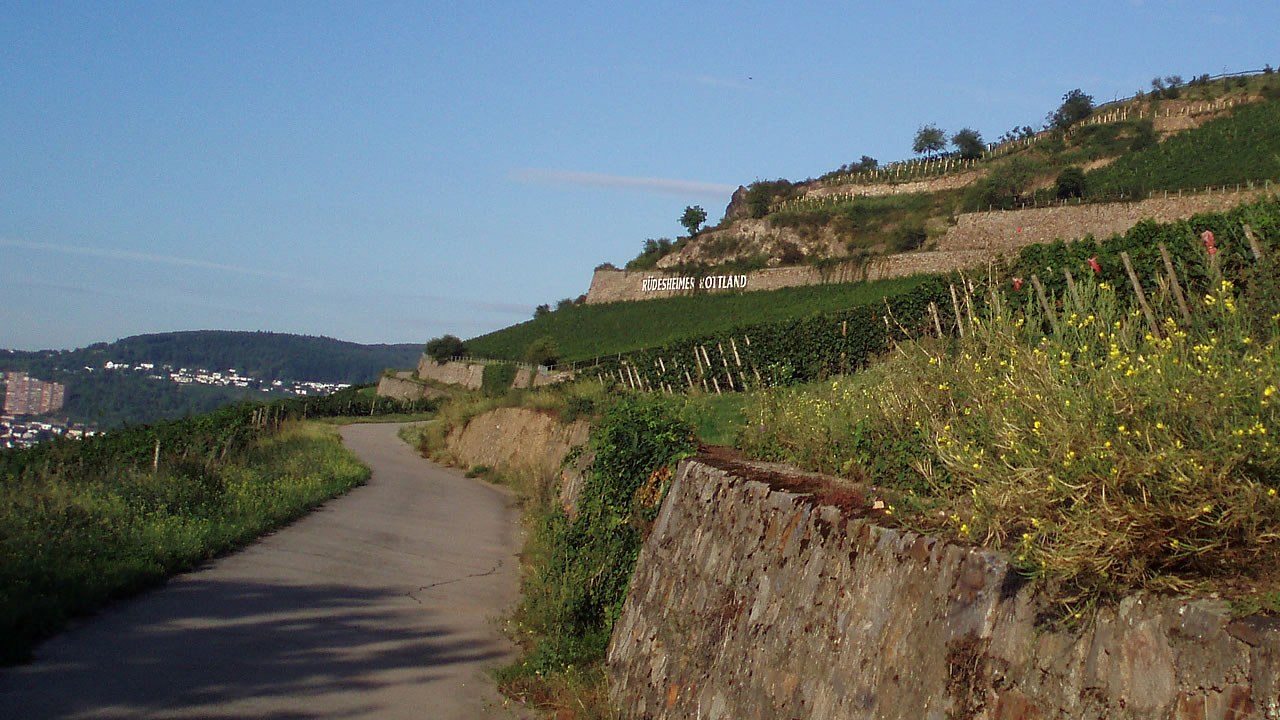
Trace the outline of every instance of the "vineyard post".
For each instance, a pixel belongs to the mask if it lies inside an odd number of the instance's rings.
[[[1059,328],[1056,314],[1049,304],[1041,282],[1036,274],[1032,274],[1030,278],[1037,295],[1041,307],[1045,313],[1055,334],[1058,333]]]
[[[938,309],[936,303],[936,302],[931,301],[928,306],[938,339],[942,337],[942,332],[940,324]]]
[[[961,277],[964,294],[965,306],[968,313],[971,325],[975,323],[975,316],[972,298],[973,285],[962,273]],[[887,299],[885,299],[886,308],[888,306]]]
[[[735,358],[735,364],[739,369],[742,365],[739,354],[737,349],[735,340],[731,337],[730,339],[732,352]]]
[[[1175,298],[1178,304],[1185,323],[1188,327],[1192,321],[1188,305],[1169,253],[1165,244],[1161,241],[1158,246],[1166,269]]]
[[[1250,246],[1251,251],[1256,260],[1262,260],[1263,252],[1251,226],[1247,223],[1242,223],[1242,229],[1245,234]]]
[[[1146,318],[1153,337],[1161,340],[1161,333],[1153,311],[1147,301],[1145,293],[1137,276],[1133,269],[1127,251],[1122,251],[1120,255],[1125,268],[1138,299],[1141,308]]]
[[[161,440],[157,437],[155,444],[153,459],[153,473],[158,471],[158,463],[160,455],[161,445]]]
[[[1064,274],[1067,281],[1069,292],[1078,310],[1084,311],[1084,307],[1080,297],[1072,275],[1069,269],[1064,268]]]
[[[717,395],[721,395],[721,390],[719,386],[718,382],[714,376],[712,376],[711,380]]]
[[[841,336],[842,339],[840,356],[841,370],[841,374],[847,374],[847,354],[845,351],[845,338],[847,338],[847,320],[842,321]]]
[[[691,391],[694,387],[694,384],[689,373],[687,369],[684,369],[684,373],[688,384]]]
[[[956,292],[953,284],[949,284],[950,293],[953,305],[953,309],[955,317],[956,327],[961,338],[964,338],[965,334],[961,316]]]

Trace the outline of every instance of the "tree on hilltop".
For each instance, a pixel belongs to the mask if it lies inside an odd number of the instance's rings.
[[[702,223],[706,221],[707,215],[706,211],[700,206],[687,206],[680,220],[680,224],[689,232],[690,237],[696,236]]]
[[[979,132],[970,128],[965,128],[952,135],[951,142],[963,159],[975,159],[980,158],[987,148]]]
[[[1063,103],[1049,118],[1051,127],[1060,130],[1065,130],[1076,123],[1090,116],[1094,108],[1092,96],[1085,94],[1082,90],[1077,88],[1063,95]]]
[[[919,128],[915,136],[912,148],[916,154],[933,155],[942,151],[946,145],[946,133],[935,125],[931,124]]]

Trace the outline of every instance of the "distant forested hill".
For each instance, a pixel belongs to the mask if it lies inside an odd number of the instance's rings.
[[[264,332],[208,331],[187,331],[133,336],[110,343],[100,343],[71,351],[0,352],[0,370],[22,370],[46,380],[54,380],[59,372],[75,372],[85,367],[100,368],[107,361],[134,365],[147,362],[216,371],[235,369],[241,374],[264,380],[298,380],[353,384],[373,382],[385,368],[414,367],[423,349],[420,344],[365,345],[321,337]]]

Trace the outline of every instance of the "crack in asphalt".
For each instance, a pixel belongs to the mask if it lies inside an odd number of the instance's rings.
[[[464,581],[466,580],[490,576],[496,574],[504,565],[504,560],[499,560],[496,565],[484,572],[474,573],[461,577],[434,583],[420,587],[413,591],[406,592],[405,595],[421,605],[422,601],[416,595],[425,591],[438,587]]]

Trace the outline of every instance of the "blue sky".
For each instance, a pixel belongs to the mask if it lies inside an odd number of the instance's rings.
[[[266,330],[328,336],[360,342],[422,342],[447,332],[467,338],[525,320],[536,305],[585,293],[594,265],[633,258],[647,238],[676,237],[683,207],[698,204],[718,221],[733,189],[757,179],[814,177],[867,153],[883,162],[906,158],[918,126],[974,127],[990,141],[1015,125],[1039,125],[1067,91],[1079,87],[1101,102],[1148,88],[1152,77],[1280,67],[1280,3],[1266,2],[876,3],[324,2],[0,2],[0,348],[70,348],[140,333],[198,329]]]

